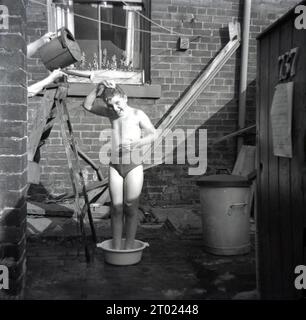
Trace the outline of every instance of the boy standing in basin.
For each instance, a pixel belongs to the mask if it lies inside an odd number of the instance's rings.
[[[138,202],[141,192],[143,184],[143,167],[139,156],[139,149],[143,146],[148,145],[155,139],[156,131],[148,116],[141,110],[129,107],[127,97],[121,89],[112,82],[103,82],[90,92],[84,102],[83,107],[87,110],[95,114],[109,118],[112,129],[112,140],[111,161],[109,165],[109,190],[112,203],[111,222],[114,249],[132,249],[134,245],[138,221]],[[121,248],[121,242],[123,230],[125,228],[126,236],[125,248]],[[105,104],[95,101],[99,95]]]

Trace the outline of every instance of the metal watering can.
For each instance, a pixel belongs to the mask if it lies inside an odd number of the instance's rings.
[[[66,28],[61,28],[58,32],[59,36],[53,39],[40,48],[39,52],[43,63],[48,70],[52,71],[59,68],[64,68],[68,66],[81,60],[82,55],[81,50],[78,44],[75,40],[71,32]]]

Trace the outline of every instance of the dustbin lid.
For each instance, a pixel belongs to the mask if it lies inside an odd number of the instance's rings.
[[[231,175],[222,174],[218,175],[214,175],[204,176],[197,180],[197,185],[201,186],[210,187],[249,187],[250,185],[250,181],[246,178],[241,176],[235,175]]]

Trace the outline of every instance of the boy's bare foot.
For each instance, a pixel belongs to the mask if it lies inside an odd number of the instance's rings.
[[[135,240],[134,240],[127,242],[126,240],[125,245],[125,246],[124,250],[128,250],[136,248],[135,247]]]

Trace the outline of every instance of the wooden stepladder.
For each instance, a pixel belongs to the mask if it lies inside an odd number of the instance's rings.
[[[68,162],[68,166],[75,199],[75,209],[84,245],[87,263],[90,261],[90,255],[86,235],[84,223],[85,214],[87,213],[92,235],[93,242],[96,244],[97,240],[94,226],[87,192],[84,179],[79,160],[77,147],[66,103],[66,99],[68,90],[68,84],[63,82],[59,84],[58,88],[54,97],[54,101],[56,109],[58,112],[60,123],[62,137]],[[79,194],[82,194],[86,204],[81,209],[80,198]]]
[[[90,201],[94,200],[103,190],[91,191],[89,196],[87,192],[84,179],[79,160],[79,156],[86,162],[90,164],[97,173],[98,179],[102,180],[103,177],[99,167],[84,154],[76,144],[70,119],[66,103],[68,88],[67,82],[60,82],[45,91],[41,106],[37,111],[36,117],[28,141],[28,162],[29,166],[28,173],[28,183],[38,184],[40,179],[39,175],[40,148],[49,136],[58,116],[60,123],[61,133],[66,154],[72,186],[74,199],[75,211],[78,220],[78,224],[85,250],[86,260],[90,262],[90,253],[85,230],[84,219],[87,212],[87,214],[94,244],[96,244],[97,240],[91,212],[90,207]],[[79,197],[82,195],[84,200]]]

